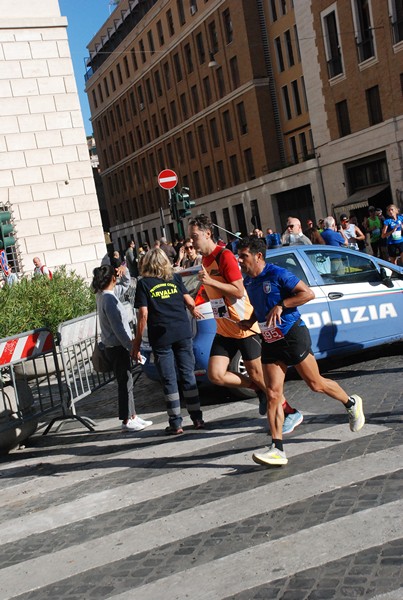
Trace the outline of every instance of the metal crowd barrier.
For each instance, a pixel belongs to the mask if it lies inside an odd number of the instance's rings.
[[[114,379],[113,373],[99,373],[94,370],[91,359],[96,339],[96,331],[100,337],[100,328],[96,326],[96,312],[59,324],[58,332],[59,348],[68,399],[68,410],[89,429],[93,430],[95,424],[93,420],[88,417],[78,417],[76,410],[76,403]],[[134,332],[135,326],[135,316],[132,305],[128,302],[123,304],[127,310],[129,321]],[[133,365],[133,383],[135,384],[142,372],[140,365]]]
[[[0,340],[0,446],[2,450],[14,447],[20,443],[36,430],[39,418],[56,409],[61,409],[62,413],[66,415],[66,406],[64,402],[63,388],[55,344],[51,331],[45,328],[41,328],[6,338]]]

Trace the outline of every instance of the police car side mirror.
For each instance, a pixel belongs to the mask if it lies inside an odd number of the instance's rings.
[[[382,281],[383,284],[388,288],[393,288],[394,286],[391,278],[389,275],[388,276],[384,267],[381,267],[380,270],[380,274]]]

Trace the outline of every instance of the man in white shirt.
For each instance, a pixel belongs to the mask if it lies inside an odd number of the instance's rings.
[[[287,230],[283,233],[281,241],[283,245],[312,245],[312,243],[307,236],[304,235],[302,231],[301,223],[298,218],[289,217],[287,221]]]
[[[52,277],[51,272],[47,266],[46,265],[42,265],[42,263],[39,257],[34,257],[33,262],[35,266],[34,272],[34,276],[37,276],[42,275],[48,277],[50,280]]]

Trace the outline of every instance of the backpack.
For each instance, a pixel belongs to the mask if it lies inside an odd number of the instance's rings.
[[[53,279],[53,275],[50,269],[48,269],[48,274],[47,274],[50,280]],[[42,274],[44,274],[43,271],[45,267],[45,265],[42,265],[40,268]]]

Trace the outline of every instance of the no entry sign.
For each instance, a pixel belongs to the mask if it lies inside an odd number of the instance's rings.
[[[159,173],[158,178],[158,183],[161,188],[168,190],[174,188],[178,182],[178,176],[174,171],[169,169],[165,169]]]

